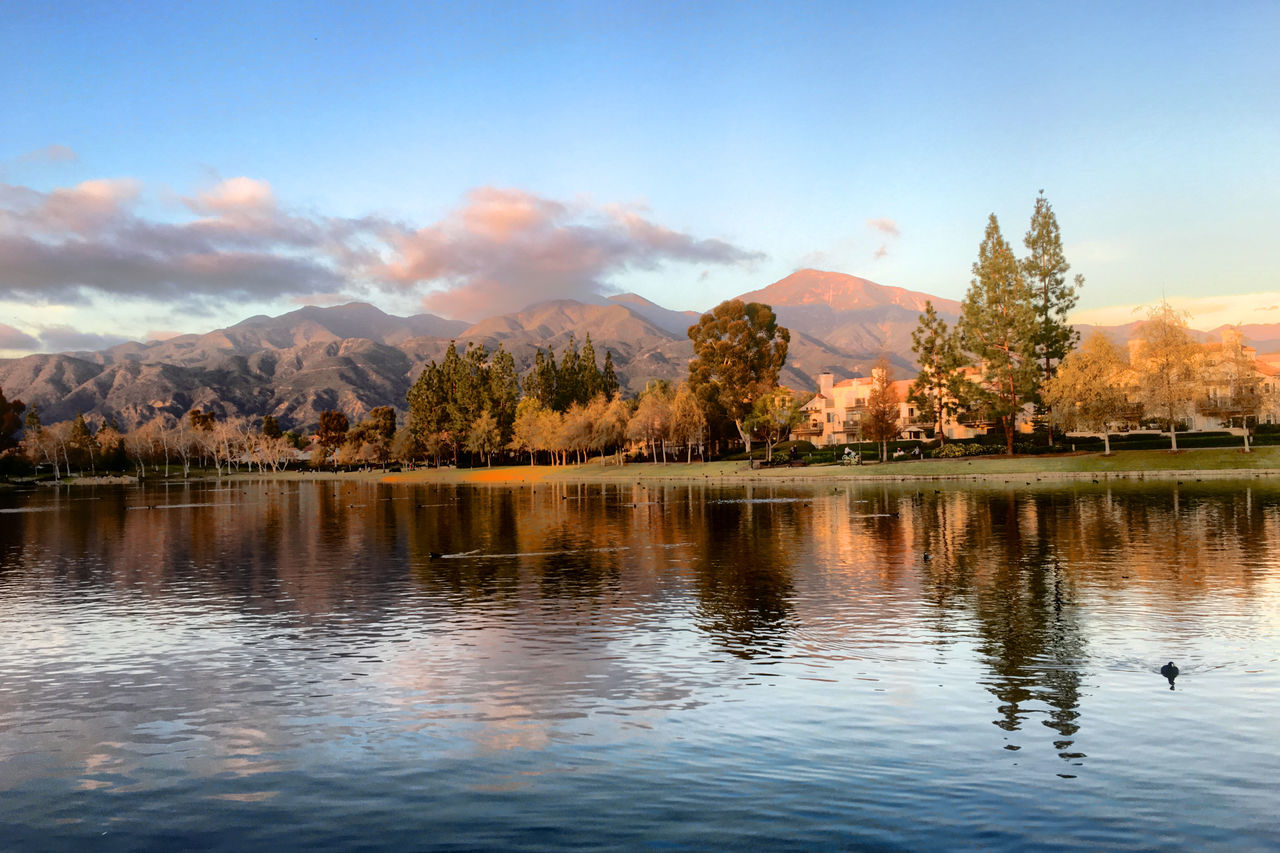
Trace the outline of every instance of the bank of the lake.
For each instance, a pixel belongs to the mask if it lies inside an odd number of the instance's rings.
[[[1047,456],[988,457],[915,460],[853,466],[828,464],[799,467],[752,468],[746,461],[694,463],[651,463],[605,464],[598,460],[585,464],[560,466],[524,465],[483,468],[429,468],[379,475],[382,482],[407,483],[510,484],[514,483],[646,481],[747,483],[751,482],[862,481],[934,481],[997,480],[1030,476],[1042,481],[1060,479],[1176,479],[1187,476],[1202,478],[1252,478],[1280,476],[1280,447],[1267,446],[1247,454],[1237,449],[1195,449],[1174,453],[1167,451],[1122,451],[1109,455],[1081,453]]]

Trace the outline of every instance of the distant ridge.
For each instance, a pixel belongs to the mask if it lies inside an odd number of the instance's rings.
[[[623,293],[593,301],[553,300],[469,324],[426,314],[399,318],[365,302],[328,307],[307,306],[275,317],[254,316],[223,329],[147,343],[130,342],[96,352],[47,353],[0,361],[0,386],[6,395],[38,406],[45,422],[68,420],[78,413],[116,420],[125,429],[159,416],[176,419],[195,406],[225,415],[276,416],[285,427],[312,428],[324,409],[337,408],[358,419],[374,406],[389,405],[404,411],[406,394],[425,362],[441,358],[450,340],[508,349],[522,372],[530,367],[538,347],[561,354],[572,336],[580,348],[589,333],[600,361],[610,351],[625,390],[638,394],[650,379],[683,380],[693,350],[686,331],[701,314],[667,309],[636,294]],[[781,324],[791,329],[791,344],[781,383],[802,392],[814,387],[817,374],[829,370],[840,378],[867,373],[881,354],[888,355],[899,379],[915,374],[910,337],[928,300],[949,323],[959,315],[959,303],[845,274],[805,269],[737,298],[772,304]],[[1242,326],[1246,341],[1266,352],[1280,350],[1280,324]],[[1136,324],[1113,327],[1079,326],[1084,335],[1096,327],[1123,344]],[[1196,333],[1201,340],[1218,340],[1220,330]]]

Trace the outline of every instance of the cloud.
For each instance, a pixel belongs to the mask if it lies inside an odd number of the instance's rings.
[[[45,326],[41,331],[39,337],[44,348],[51,351],[97,351],[128,342],[128,338],[118,336],[79,331],[68,325]]]
[[[895,220],[888,218],[870,218],[866,220],[867,226],[892,238],[896,238],[900,236],[900,230]]]
[[[11,326],[0,323],[0,350],[34,350],[39,348],[40,342],[34,337]]]
[[[471,319],[549,298],[588,298],[611,290],[610,277],[628,270],[652,270],[669,263],[749,264],[763,257],[720,240],[699,238],[655,223],[635,206],[571,204],[517,190],[483,187],[470,192],[456,210],[432,225],[417,227],[376,216],[341,218],[297,213],[282,206],[268,182],[237,176],[178,199],[164,220],[138,213],[149,208],[143,185],[128,178],[94,180],[46,192],[0,182],[0,297],[40,304],[85,304],[98,295],[161,300],[189,311],[214,301],[287,298],[313,300],[336,294],[375,290],[421,297],[428,310]]]
[[[41,302],[85,303],[93,293],[165,300],[187,305],[205,298],[265,298],[336,290],[347,280],[352,263],[369,263],[368,251],[360,245],[366,233],[387,227],[381,220],[349,220],[294,216],[277,209],[269,184],[246,178],[229,179],[182,203],[200,218],[169,223],[140,217],[135,210],[144,189],[139,182],[127,178],[91,181],[46,192],[0,183],[0,297]]]
[[[877,249],[874,254],[874,258],[878,260],[885,257],[889,254],[889,251],[887,243],[882,243]]]
[[[469,192],[462,206],[434,225],[391,238],[395,257],[377,272],[386,281],[406,288],[433,287],[423,298],[424,309],[449,316],[472,320],[499,311],[515,311],[533,302],[554,298],[585,299],[610,291],[609,276],[629,270],[654,270],[667,263],[748,264],[764,257],[716,239],[702,239],[653,223],[633,207],[567,204],[515,189],[484,187]]]
[[[17,162],[24,163],[37,163],[54,164],[74,162],[79,159],[77,153],[69,147],[61,144],[51,144],[42,148],[22,154],[17,158]]]

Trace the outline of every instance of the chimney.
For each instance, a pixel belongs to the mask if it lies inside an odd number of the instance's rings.
[[[833,374],[829,371],[825,371],[819,375],[819,393],[828,398],[832,397],[833,381]]]

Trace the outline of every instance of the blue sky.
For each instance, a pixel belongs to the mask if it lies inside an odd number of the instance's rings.
[[[631,289],[673,309],[702,309],[811,265],[959,300],[990,212],[1018,248],[1040,188],[1055,207],[1073,271],[1086,275],[1079,318],[1123,321],[1164,294],[1210,323],[1280,321],[1280,242],[1271,235],[1280,205],[1280,4],[1140,4],[593,3],[287,3],[6,5],[0,56],[0,355],[211,327],[308,303],[366,299],[392,311],[474,315],[549,298]]]

